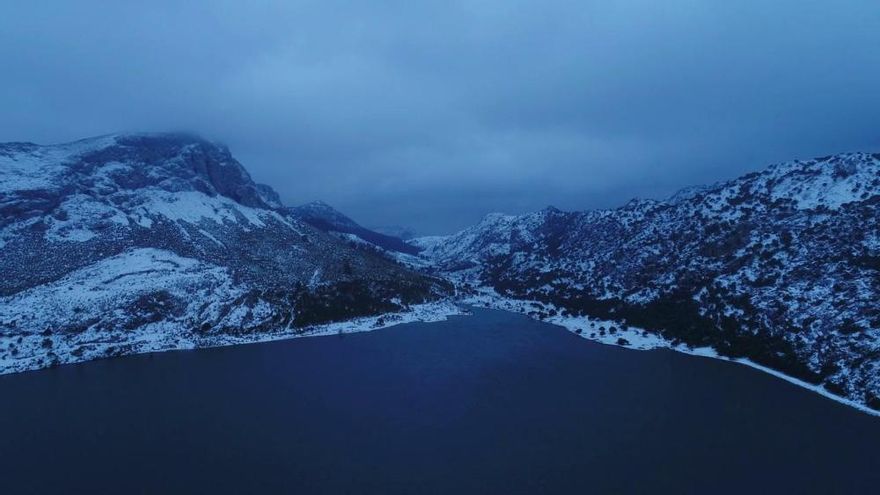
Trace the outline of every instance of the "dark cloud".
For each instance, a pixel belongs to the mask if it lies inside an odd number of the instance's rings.
[[[365,224],[407,224],[425,232],[443,232],[468,225],[488,211],[522,212],[553,204],[567,209],[615,206],[634,196],[663,196],[684,185],[727,179],[770,162],[847,150],[880,148],[875,122],[880,110],[880,9],[875,1],[619,1],[341,2],[324,0],[293,2],[29,2],[4,2],[0,8],[0,139],[57,142],[116,131],[188,129],[227,143],[256,179],[273,185],[289,204],[324,198]]]

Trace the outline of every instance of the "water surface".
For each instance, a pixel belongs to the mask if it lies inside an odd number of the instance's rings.
[[[876,493],[880,486],[880,420],[745,366],[666,351],[634,351],[587,342],[559,328],[506,312],[477,310],[475,315],[438,323],[404,325],[375,332],[114,359],[0,377],[0,489],[4,493],[489,493],[814,493]]]

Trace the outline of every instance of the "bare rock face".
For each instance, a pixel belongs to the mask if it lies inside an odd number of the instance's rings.
[[[48,147],[24,143],[0,144],[0,297],[0,372],[16,371],[110,355],[212,344],[228,336],[260,338],[261,332],[296,331],[308,325],[397,310],[447,295],[449,283],[412,272],[369,250],[358,249],[297,219],[282,207],[276,193],[267,186],[256,184],[226,148],[186,134],[140,134],[108,136]]]

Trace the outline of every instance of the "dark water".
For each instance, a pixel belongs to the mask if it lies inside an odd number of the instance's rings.
[[[0,493],[487,493],[878,493],[880,489],[880,418],[871,417],[747,367],[663,351],[637,352],[587,342],[557,328],[503,312],[478,311],[476,315],[434,324],[414,324],[368,333],[118,359],[0,377]]]

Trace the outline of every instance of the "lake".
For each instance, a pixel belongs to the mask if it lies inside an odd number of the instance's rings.
[[[749,367],[667,351],[635,351],[588,342],[562,329],[510,313],[477,309],[473,316],[455,317],[446,322],[408,324],[373,332],[112,359],[0,377],[0,493],[34,493],[475,493],[498,494],[531,493],[877,493],[880,489],[880,420]]]

